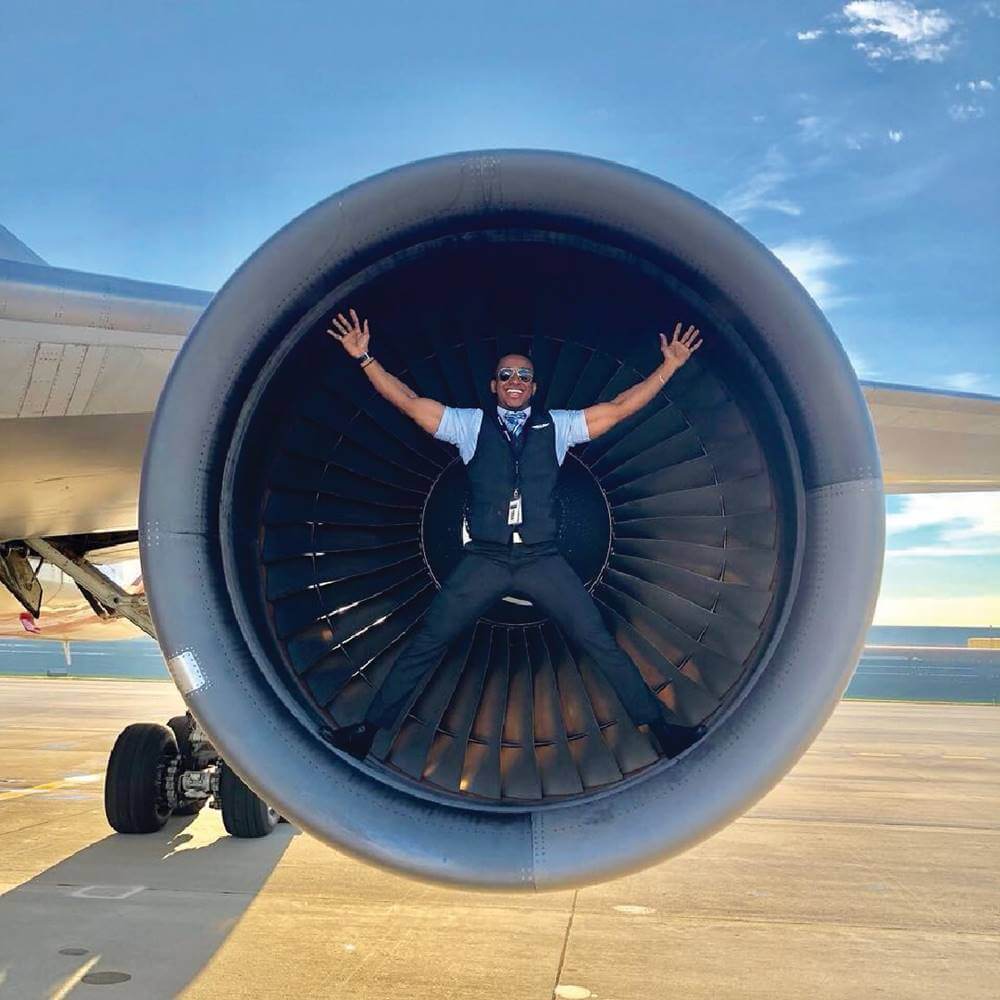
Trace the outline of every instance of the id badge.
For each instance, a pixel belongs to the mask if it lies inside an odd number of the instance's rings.
[[[522,500],[520,495],[516,495],[509,501],[508,514],[508,525],[518,525],[522,523]]]

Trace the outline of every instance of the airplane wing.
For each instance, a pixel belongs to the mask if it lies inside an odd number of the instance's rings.
[[[178,348],[211,297],[211,293],[50,267],[24,260],[0,260],[0,436],[5,460],[0,465],[0,541],[37,535],[48,537],[136,529],[138,474],[155,403]]]
[[[1000,489],[1000,398],[970,393],[948,392],[903,385],[863,381],[862,386],[875,426],[882,462],[886,493],[907,493],[991,491]]]

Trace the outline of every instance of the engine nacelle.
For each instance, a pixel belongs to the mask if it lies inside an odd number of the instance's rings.
[[[602,160],[550,151],[498,150],[455,154],[416,162],[353,185],[305,212],[261,247],[221,289],[184,344],[159,401],[143,469],[139,531],[144,578],[162,649],[187,703],[227,761],[263,799],[315,836],[363,858],[421,878],[474,887],[544,889],[581,885],[636,870],[688,848],[744,812],[783,776],[813,740],[850,680],[874,609],[883,557],[884,509],[878,454],[866,404],[846,355],[814,302],[768,249],[715,209],[655,177]],[[705,345],[644,411],[566,458],[558,491],[561,550],[587,584],[615,638],[679,721],[706,724],[706,734],[678,758],[660,760],[594,665],[531,603],[509,594],[455,643],[423,685],[403,723],[361,765],[325,742],[330,728],[360,719],[439,585],[461,555],[465,475],[454,451],[426,435],[386,403],[325,329],[349,305],[371,321],[373,354],[419,393],[453,406],[492,408],[489,383],[498,355],[531,352],[537,373],[537,406],[582,408],[631,386],[659,364],[657,333],[680,320],[700,326]]]

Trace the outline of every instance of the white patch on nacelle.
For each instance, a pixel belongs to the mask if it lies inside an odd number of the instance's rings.
[[[166,665],[177,687],[183,695],[187,695],[205,686],[206,680],[192,650],[183,650],[166,660]]]

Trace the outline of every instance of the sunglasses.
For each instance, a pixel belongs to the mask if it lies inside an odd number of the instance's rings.
[[[524,383],[531,383],[533,380],[533,370],[526,368],[522,368],[514,369],[509,367],[505,367],[498,370],[496,374],[497,380],[502,383],[506,383],[516,374],[519,380]]]

